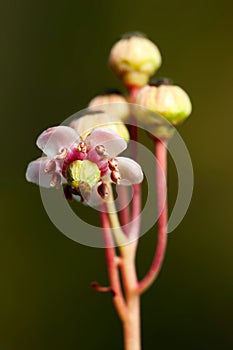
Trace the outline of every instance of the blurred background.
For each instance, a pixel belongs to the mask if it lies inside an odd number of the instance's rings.
[[[121,326],[113,307],[110,295],[95,293],[90,286],[91,281],[96,280],[107,285],[107,278],[104,250],[83,246],[70,240],[58,231],[49,220],[41,202],[38,187],[26,182],[24,176],[27,163],[41,154],[34,145],[38,134],[49,126],[56,125],[74,113],[83,108],[95,94],[109,87],[121,88],[121,84],[106,65],[110,48],[120,35],[128,31],[137,30],[146,33],[159,47],[163,56],[163,64],[157,75],[171,77],[177,84],[183,86],[191,96],[194,108],[192,116],[179,130],[190,152],[195,172],[195,186],[192,202],[188,212],[180,226],[170,235],[165,263],[156,284],[142,297],[143,335],[144,349],[233,349],[232,319],[233,303],[232,219],[233,171],[232,157],[233,101],[233,2],[229,0],[161,1],[80,1],[10,0],[1,3],[0,39],[1,139],[2,158],[1,178],[0,309],[0,350],[29,350],[122,349]],[[141,238],[138,259],[139,275],[143,275],[150,264],[156,237],[154,229]],[[169,196],[174,199],[176,191],[174,165],[169,163]]]

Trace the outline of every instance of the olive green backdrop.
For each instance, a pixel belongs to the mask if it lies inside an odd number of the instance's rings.
[[[40,132],[49,126],[58,124],[70,115],[86,106],[90,98],[107,87],[121,87],[120,83],[106,65],[109,50],[117,38],[126,31],[139,30],[146,33],[161,49],[164,60],[158,76],[168,76],[187,90],[192,98],[194,109],[191,119],[179,129],[192,157],[195,174],[195,189],[190,209],[180,226],[170,235],[166,259],[158,281],[142,298],[143,332],[144,349],[231,349],[233,345],[232,322],[233,301],[232,224],[232,184],[233,166],[232,162],[233,96],[233,2],[229,0],[163,1],[62,1],[28,0],[14,1],[10,0],[1,3],[0,37],[1,141],[1,177],[0,310],[0,350],[31,350],[122,349],[121,327],[112,305],[110,295],[95,293],[89,286],[94,279],[107,284],[104,251],[79,245],[62,235],[49,220],[41,202],[38,188],[26,182],[24,176],[27,163],[41,153],[35,147],[36,138]],[[150,262],[155,234],[153,230],[141,239],[138,263],[140,275],[144,273]],[[170,161],[169,180],[170,185],[169,192],[170,198],[175,198],[175,169]]]

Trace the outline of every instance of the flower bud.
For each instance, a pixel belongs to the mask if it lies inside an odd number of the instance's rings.
[[[110,129],[114,131],[126,141],[130,140],[129,139],[129,133],[126,127],[120,120],[115,117],[112,117],[107,114],[103,112],[97,112],[97,111],[93,113],[87,111],[86,115],[71,122],[70,127],[71,127],[76,130],[77,133],[81,136],[84,141],[88,135],[89,134],[90,134],[93,129],[100,128],[106,128]]]
[[[124,122],[128,117],[130,112],[129,110],[129,106],[127,101],[121,94],[114,92],[110,93],[108,93],[94,97],[90,102],[89,105],[90,109],[94,111],[101,109],[102,111],[107,113],[110,117],[114,118],[119,119]]]
[[[143,86],[147,83],[149,79],[161,65],[161,56],[157,46],[145,37],[133,34],[132,36],[129,35],[123,38],[115,44],[111,50],[109,59],[109,63],[114,72],[122,79],[124,84],[128,87],[135,86]]]
[[[151,86],[147,85],[140,90],[136,98],[136,104],[146,108],[165,117],[168,121],[174,125],[180,124],[191,114],[192,108],[191,102],[188,95],[183,89],[178,86],[172,85],[167,85]]]
[[[95,185],[97,184],[100,178],[100,171],[97,165],[94,163],[88,160],[76,160],[69,165],[66,171],[66,176],[68,184],[72,186],[72,187],[76,189],[79,187],[80,183],[85,183],[90,189]]]

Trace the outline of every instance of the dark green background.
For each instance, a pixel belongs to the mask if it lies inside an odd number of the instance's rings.
[[[145,32],[160,47],[164,60],[158,75],[171,77],[188,91],[192,98],[194,109],[192,118],[179,129],[192,157],[195,174],[195,188],[192,202],[186,217],[174,233],[170,234],[166,259],[158,281],[142,298],[143,332],[144,349],[231,349],[233,345],[232,322],[233,300],[232,246],[233,242],[232,217],[232,185],[233,167],[232,163],[233,97],[233,2],[229,0],[163,1],[45,1],[10,0],[1,3],[0,37],[1,141],[2,162],[1,167],[1,219],[0,274],[1,278],[0,299],[0,350],[32,350],[122,349],[121,327],[112,305],[110,296],[96,293],[89,286],[94,279],[107,284],[104,251],[79,245],[58,232],[49,220],[44,210],[37,187],[27,183],[24,178],[25,169],[28,162],[40,154],[35,145],[36,138],[40,132],[49,126],[58,124],[73,113],[85,107],[92,96],[107,87],[120,87],[120,83],[106,66],[109,50],[119,35],[127,31],[138,30]],[[138,263],[141,276],[150,263],[155,232],[151,231],[141,239]],[[176,173],[171,163],[169,178],[170,187],[169,191],[170,197],[174,198],[173,179]]]

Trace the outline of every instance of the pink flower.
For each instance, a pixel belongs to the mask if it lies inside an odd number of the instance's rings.
[[[71,198],[73,194],[78,195],[83,199],[87,200],[94,193],[103,198],[107,197],[108,193],[107,184],[110,182],[128,185],[139,183],[143,180],[143,174],[141,168],[136,162],[131,159],[123,157],[116,156],[127,148],[127,142],[112,130],[104,128],[99,128],[95,129],[83,140],[73,128],[66,126],[58,126],[47,129],[37,139],[37,146],[44,152],[45,156],[29,163],[26,173],[26,179],[43,187],[59,187],[63,184],[66,184],[65,189],[66,198]]]

